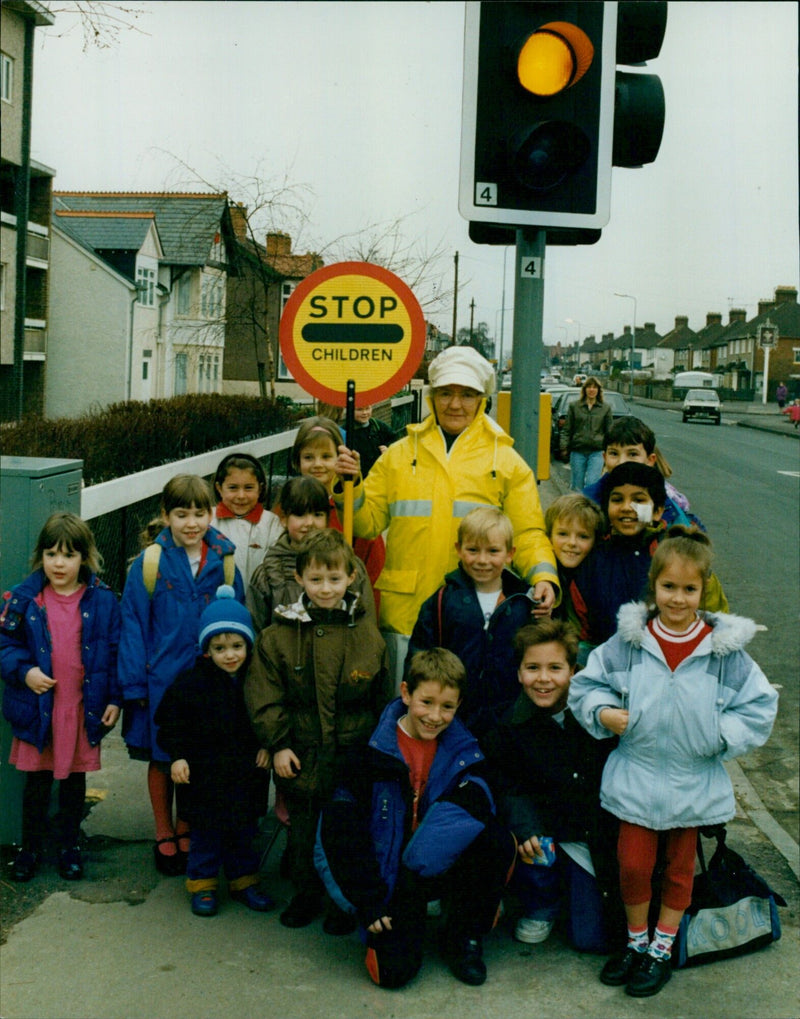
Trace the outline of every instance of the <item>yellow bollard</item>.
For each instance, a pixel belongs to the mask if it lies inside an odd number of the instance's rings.
[[[538,453],[537,480],[544,481],[550,479],[550,452],[552,405],[552,398],[549,392],[540,393],[539,406]]]
[[[536,477],[540,481],[548,480],[550,476],[550,451],[552,398],[550,393],[541,393],[539,400],[539,418]],[[511,392],[502,391],[496,394],[496,418],[498,425],[510,434]]]

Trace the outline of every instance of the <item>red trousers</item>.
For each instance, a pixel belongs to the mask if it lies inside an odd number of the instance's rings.
[[[620,874],[620,885],[623,902],[631,906],[649,902],[652,896],[651,880],[655,866],[660,832],[651,830],[622,820],[620,824],[617,852]],[[697,841],[697,827],[667,830],[666,834],[666,867],[662,884],[661,903],[671,909],[684,911],[691,902]]]

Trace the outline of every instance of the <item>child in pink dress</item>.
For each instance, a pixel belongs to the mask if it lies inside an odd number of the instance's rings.
[[[22,807],[22,846],[13,863],[10,877],[16,881],[30,881],[41,860],[52,782],[59,780],[59,812],[56,822],[60,875],[70,881],[83,877],[83,861],[78,843],[86,789],[86,773],[100,769],[100,740],[117,723],[121,701],[115,672],[121,615],[115,594],[96,576],[101,561],[89,526],[73,513],[59,512],[51,515],[41,532],[32,558],[33,573],[6,596],[0,619],[0,659],[4,684],[2,710],[14,733],[9,762],[26,775]]]

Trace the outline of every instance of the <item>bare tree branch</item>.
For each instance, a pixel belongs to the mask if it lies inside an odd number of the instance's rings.
[[[83,50],[85,51],[94,46],[100,49],[111,48],[119,43],[121,33],[125,31],[134,31],[149,35],[136,21],[150,13],[145,3],[114,3],[101,0],[67,0],[67,2],[48,6],[49,12],[57,18],[56,25],[49,33],[59,38],[72,33],[79,28],[83,34]],[[62,28],[60,16],[64,19]]]

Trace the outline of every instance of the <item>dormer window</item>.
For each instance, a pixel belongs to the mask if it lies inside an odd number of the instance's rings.
[[[155,295],[156,275],[155,270],[147,267],[139,265],[136,271],[136,281],[138,292],[138,302],[144,306],[151,307],[155,306]]]

